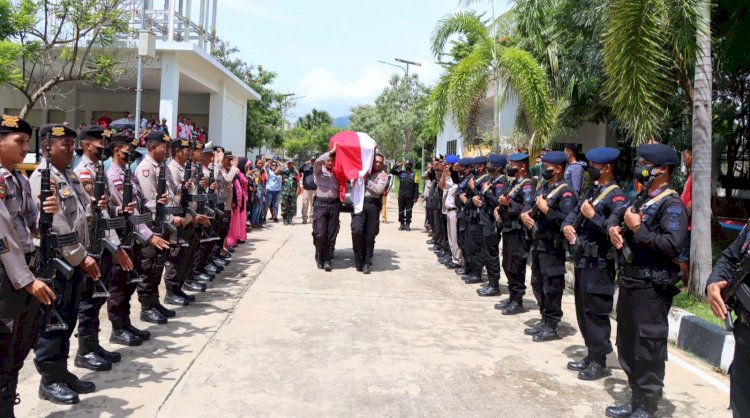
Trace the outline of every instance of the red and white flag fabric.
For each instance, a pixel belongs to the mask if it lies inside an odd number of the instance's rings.
[[[347,182],[352,182],[351,197],[355,213],[361,212],[363,207],[366,178],[372,167],[377,144],[369,135],[360,132],[344,131],[332,136],[329,145],[331,149],[336,145],[336,158],[333,172],[338,181],[339,187],[340,200],[344,202]]]

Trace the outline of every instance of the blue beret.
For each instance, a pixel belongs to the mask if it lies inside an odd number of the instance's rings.
[[[459,157],[456,155],[448,155],[447,157],[446,155],[445,161],[450,164],[454,164],[458,162],[459,162]]]
[[[489,162],[495,166],[496,167],[502,167],[506,166],[507,162],[507,160],[505,156],[501,154],[491,154],[489,157]]]
[[[471,165],[472,165],[472,159],[470,158],[462,158],[458,160],[458,164],[463,167],[467,167]]]
[[[529,155],[525,153],[515,153],[508,156],[508,161],[514,162],[518,162],[522,161],[527,160],[529,159]]]
[[[644,159],[658,166],[669,165],[675,165],[679,164],[680,160],[679,154],[674,149],[667,145],[658,143],[654,144],[648,144],[639,146],[636,150],[637,154]]]
[[[485,156],[477,156],[472,159],[472,164],[476,164],[477,165],[481,164],[485,164],[488,162],[488,158]]]
[[[594,148],[590,150],[586,153],[586,159],[592,162],[602,164],[608,163],[617,160],[620,154],[620,150],[615,148],[607,147],[600,147],[598,148]]]
[[[567,162],[567,158],[566,154],[562,151],[549,151],[542,156],[542,161],[545,162],[555,164],[563,164]]]

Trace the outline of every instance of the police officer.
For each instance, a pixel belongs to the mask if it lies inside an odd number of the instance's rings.
[[[468,261],[469,256],[466,252],[466,245],[468,234],[468,230],[469,208],[467,204],[468,200],[465,191],[468,187],[468,182],[473,178],[472,169],[472,158],[463,158],[458,161],[460,172],[460,178],[455,192],[456,200],[455,202],[458,209],[457,220],[457,239],[459,248],[461,249],[464,260],[464,265],[455,270],[456,274],[462,277],[469,275],[471,273]]]
[[[465,201],[467,208],[467,238],[465,242],[465,249],[464,254],[470,273],[462,277],[466,284],[477,284],[482,282],[482,275],[483,267],[481,250],[482,252],[483,229],[487,221],[482,214],[483,210],[484,199],[482,189],[487,185],[491,184],[492,179],[488,175],[486,170],[488,161],[486,156],[480,156],[472,158],[473,174],[475,177],[470,178],[467,183],[467,187],[462,194],[462,201]]]
[[[482,196],[477,196],[476,202],[480,204],[480,218],[479,222],[481,226],[481,257],[477,257],[480,263],[476,269],[481,271],[483,265],[487,269],[488,281],[487,285],[477,290],[478,295],[484,297],[497,296],[501,294],[499,285],[500,273],[499,245],[500,241],[494,216],[495,209],[499,207],[499,197],[503,196],[508,186],[507,178],[504,174],[504,169],[507,163],[505,155],[490,154],[487,166],[488,175],[491,180],[482,186]]]
[[[463,265],[463,255],[458,243],[458,209],[456,193],[460,180],[459,175],[460,166],[458,165],[459,157],[455,155],[448,155],[445,160],[446,166],[441,177],[439,186],[443,192],[443,213],[446,217],[446,233],[450,252],[443,263],[448,269],[457,269]]]
[[[213,219],[208,219],[209,224],[209,226],[196,226],[201,232],[195,234],[194,238],[197,242],[197,246],[192,259],[192,277],[194,281],[205,283],[212,281],[218,273],[222,271],[224,267],[213,263],[210,258],[215,242],[212,235],[212,229],[214,225]],[[193,183],[197,185],[195,191],[198,198],[203,200],[202,204],[204,209],[201,212],[208,218],[208,191],[210,186],[208,180],[208,170],[204,170],[201,164],[204,147],[204,143],[195,143],[192,154],[192,161],[194,164],[192,168],[193,177],[200,180]]]
[[[20,401],[16,392],[19,372],[38,335],[40,320],[40,302],[49,306],[55,298],[54,292],[33,274],[35,249],[30,235],[37,230],[38,210],[31,196],[31,189],[27,179],[12,167],[22,162],[29,149],[28,142],[33,130],[27,122],[19,118],[3,115],[0,121],[0,263],[0,351],[0,417],[13,417],[14,405]],[[58,198],[53,194],[44,203],[44,212],[54,215],[59,209]]]
[[[562,151],[552,151],[546,153],[542,158],[543,167],[542,176],[547,181],[537,192],[535,200],[535,209],[521,214],[520,219],[528,229],[532,230],[532,287],[542,315],[541,321],[524,331],[524,334],[533,336],[533,341],[538,342],[549,341],[559,338],[556,329],[563,315],[561,303],[565,285],[565,252],[562,244],[563,240],[561,229],[561,224],[569,213],[575,208],[577,201],[575,194],[563,178],[567,157]]]
[[[107,296],[96,296],[97,288],[93,281],[85,281],[83,285],[78,320],[78,349],[74,362],[75,366],[96,371],[105,371],[111,369],[112,363],[120,361],[122,356],[118,353],[110,352],[101,347],[98,336],[99,330],[99,313],[101,308],[107,300]],[[97,125],[92,125],[84,128],[77,138],[82,144],[83,154],[78,166],[74,167],[74,172],[87,194],[93,196],[95,182],[99,168],[100,159],[107,158],[102,156],[107,140],[112,132]],[[131,271],[133,267],[132,260],[119,245],[120,243],[115,230],[106,230],[106,238],[119,248],[114,256],[106,250],[102,252],[99,262],[103,282],[109,283],[114,263],[126,271]],[[111,196],[111,192],[105,186],[105,193]],[[109,217],[106,211],[102,211],[104,217]],[[97,222],[93,218],[91,222]]]
[[[75,234],[76,242],[60,248],[62,257],[74,269],[71,277],[67,279],[58,272],[53,281],[53,286],[63,294],[55,302],[55,306],[66,325],[67,329],[48,330],[42,326],[35,349],[35,365],[41,376],[39,396],[54,403],[71,404],[80,402],[78,394],[95,392],[96,388],[93,382],[80,380],[73,374],[68,371],[67,364],[70,347],[70,340],[77,321],[84,281],[100,279],[101,273],[96,259],[88,255],[87,247],[90,240],[87,222],[91,212],[91,200],[73,171],[67,168],[72,160],[76,132],[61,124],[49,124],[41,127],[39,133],[45,148],[49,140],[50,146],[49,157],[52,165],[48,167],[44,159],[30,177],[32,196],[38,208],[41,189],[41,170],[49,168],[51,181],[60,201],[61,210],[53,216],[52,231],[58,234]],[[107,202],[106,198],[97,203],[102,210],[106,210]]]
[[[144,268],[145,264],[143,254],[145,248],[152,247],[157,251],[169,250],[169,243],[150,229],[150,222],[134,222],[133,226],[145,242],[134,239],[130,251],[134,266],[133,272],[129,272],[119,266],[114,266],[111,274],[106,278],[110,294],[107,300],[108,317],[112,325],[112,334],[109,342],[129,346],[137,346],[151,337],[149,332],[135,328],[130,321],[130,298],[137,289],[139,296],[143,301],[144,306],[140,316],[141,320],[152,323],[163,324],[167,322],[167,318],[154,305],[148,289],[153,285],[148,282],[154,278],[149,276],[150,272]],[[109,187],[113,191],[110,197],[110,211],[119,216],[130,216],[131,221],[140,217],[143,196],[135,176],[131,176],[132,200],[129,205],[133,213],[127,213],[128,209],[123,201],[124,189],[126,185],[125,170],[129,170],[128,161],[137,143],[132,136],[124,131],[113,136],[110,141],[112,152],[112,161],[107,172]],[[143,280],[139,283],[131,283],[132,274]],[[146,218],[153,218],[146,208]]]
[[[512,179],[505,194],[498,199],[499,203],[496,219],[499,219],[503,242],[502,251],[502,266],[508,281],[509,298],[495,305],[495,309],[501,310],[503,315],[514,315],[523,311],[523,299],[526,289],[525,281],[527,260],[529,251],[529,244],[526,233],[520,221],[520,214],[532,208],[534,191],[531,180],[528,176],[529,155],[523,153],[514,153],[507,158],[511,165],[506,171],[507,176]]]
[[[568,248],[573,252],[575,271],[574,291],[577,321],[588,352],[587,356],[578,361],[568,363],[567,368],[578,372],[578,378],[582,380],[597,380],[611,373],[606,366],[606,355],[612,352],[612,345],[610,340],[611,330],[609,315],[613,305],[615,270],[615,262],[605,226],[606,220],[615,212],[626,206],[626,197],[615,181],[614,168],[621,151],[614,148],[594,148],[586,154],[590,179],[595,183],[584,196],[575,210],[569,213],[562,225]]]
[[[216,240],[201,244],[201,249],[196,258],[196,267],[198,271],[204,270],[209,273],[215,274],[222,271],[229,263],[216,255],[221,248],[223,240],[221,233],[224,212],[220,209],[214,213],[214,217],[211,221],[211,228]],[[220,183],[221,177],[215,170],[213,173],[214,182],[209,184],[213,167],[214,149],[206,143],[201,152],[201,164],[199,168],[201,170],[203,179],[207,185],[206,192],[212,199],[218,199],[218,194],[224,183]]]
[[[399,164],[391,169],[391,174],[398,177],[400,181],[398,196],[398,207],[399,212],[398,217],[400,225],[399,230],[403,230],[410,231],[410,225],[412,218],[412,212],[413,206],[417,199],[419,194],[418,189],[418,183],[416,175],[412,170],[413,162],[409,160]],[[399,167],[403,167],[403,170],[399,170]]]
[[[738,269],[740,265],[746,266],[750,257],[750,221],[735,240],[722,254],[709,277],[706,290],[707,300],[714,314],[722,320],[726,320],[728,313],[721,293],[729,285],[728,281],[735,275],[736,270],[740,271],[737,277],[741,282],[738,292],[745,296],[736,297],[732,309],[737,317],[734,323],[735,350],[730,375],[730,405],[736,418],[750,416],[750,383],[747,379],[750,374],[750,306],[750,282],[747,267]]]
[[[381,201],[381,196],[387,185],[387,175],[383,170],[384,156],[377,151],[374,158],[372,169],[366,179],[364,195],[364,201],[362,211],[353,213],[351,224],[352,242],[355,258],[356,270],[370,275],[371,269],[371,263],[374,251],[375,239],[379,232],[379,218]]]
[[[170,137],[162,131],[154,131],[146,137],[146,145],[148,153],[139,164],[135,171],[135,180],[138,186],[139,212],[144,213],[150,213],[155,214],[157,204],[168,205],[168,190],[161,196],[157,196],[158,179],[161,167],[166,158]],[[176,312],[163,306],[159,301],[159,287],[165,266],[159,263],[158,255],[161,250],[159,246],[147,246],[142,249],[142,273],[148,278],[139,289],[138,296],[142,309],[140,318],[145,321],[160,324],[166,323],[167,318],[176,317]],[[182,305],[186,302],[182,296],[174,293],[172,299]],[[180,223],[179,219],[166,219],[174,225]],[[167,240],[171,237],[160,237]]]
[[[661,399],[667,354],[668,321],[667,317],[673,298],[680,291],[673,285],[680,280],[678,266],[671,261],[678,255],[687,233],[687,214],[678,194],[670,186],[670,176],[674,167],[679,164],[679,155],[669,146],[662,144],[646,144],[636,149],[639,158],[635,171],[636,180],[644,185],[645,202],[639,212],[624,207],[610,216],[607,225],[611,242],[620,252],[619,294],[617,308],[617,344],[619,361],[628,378],[628,382],[632,390],[631,399],[623,405],[608,407],[605,414],[611,417],[651,417],[657,412],[657,403]]]
[[[313,239],[316,251],[316,261],[318,267],[330,272],[332,268],[333,251],[340,226],[339,216],[340,212],[339,188],[337,179],[333,173],[335,163],[336,143],[333,149],[317,158],[313,164],[316,189],[316,194],[313,201],[313,214],[312,218],[313,228]]]

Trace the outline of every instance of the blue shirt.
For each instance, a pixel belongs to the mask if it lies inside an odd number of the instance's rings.
[[[269,167],[267,170],[268,180],[266,186],[266,190],[274,192],[281,190],[281,185],[280,176],[276,175]]]
[[[568,165],[564,173],[564,179],[567,184],[572,188],[576,196],[579,196],[581,191],[586,163],[584,162],[576,162]]]

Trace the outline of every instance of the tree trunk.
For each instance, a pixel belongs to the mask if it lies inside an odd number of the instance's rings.
[[[689,290],[693,295],[703,298],[708,277],[712,268],[711,211],[712,127],[712,110],[711,106],[712,90],[711,48],[710,27],[710,0],[703,0],[701,6],[703,17],[704,27],[700,28],[697,34],[698,53],[696,62],[694,86],[695,90],[695,99],[693,104],[692,129],[693,158],[692,171],[692,237],[690,249],[690,283]]]

